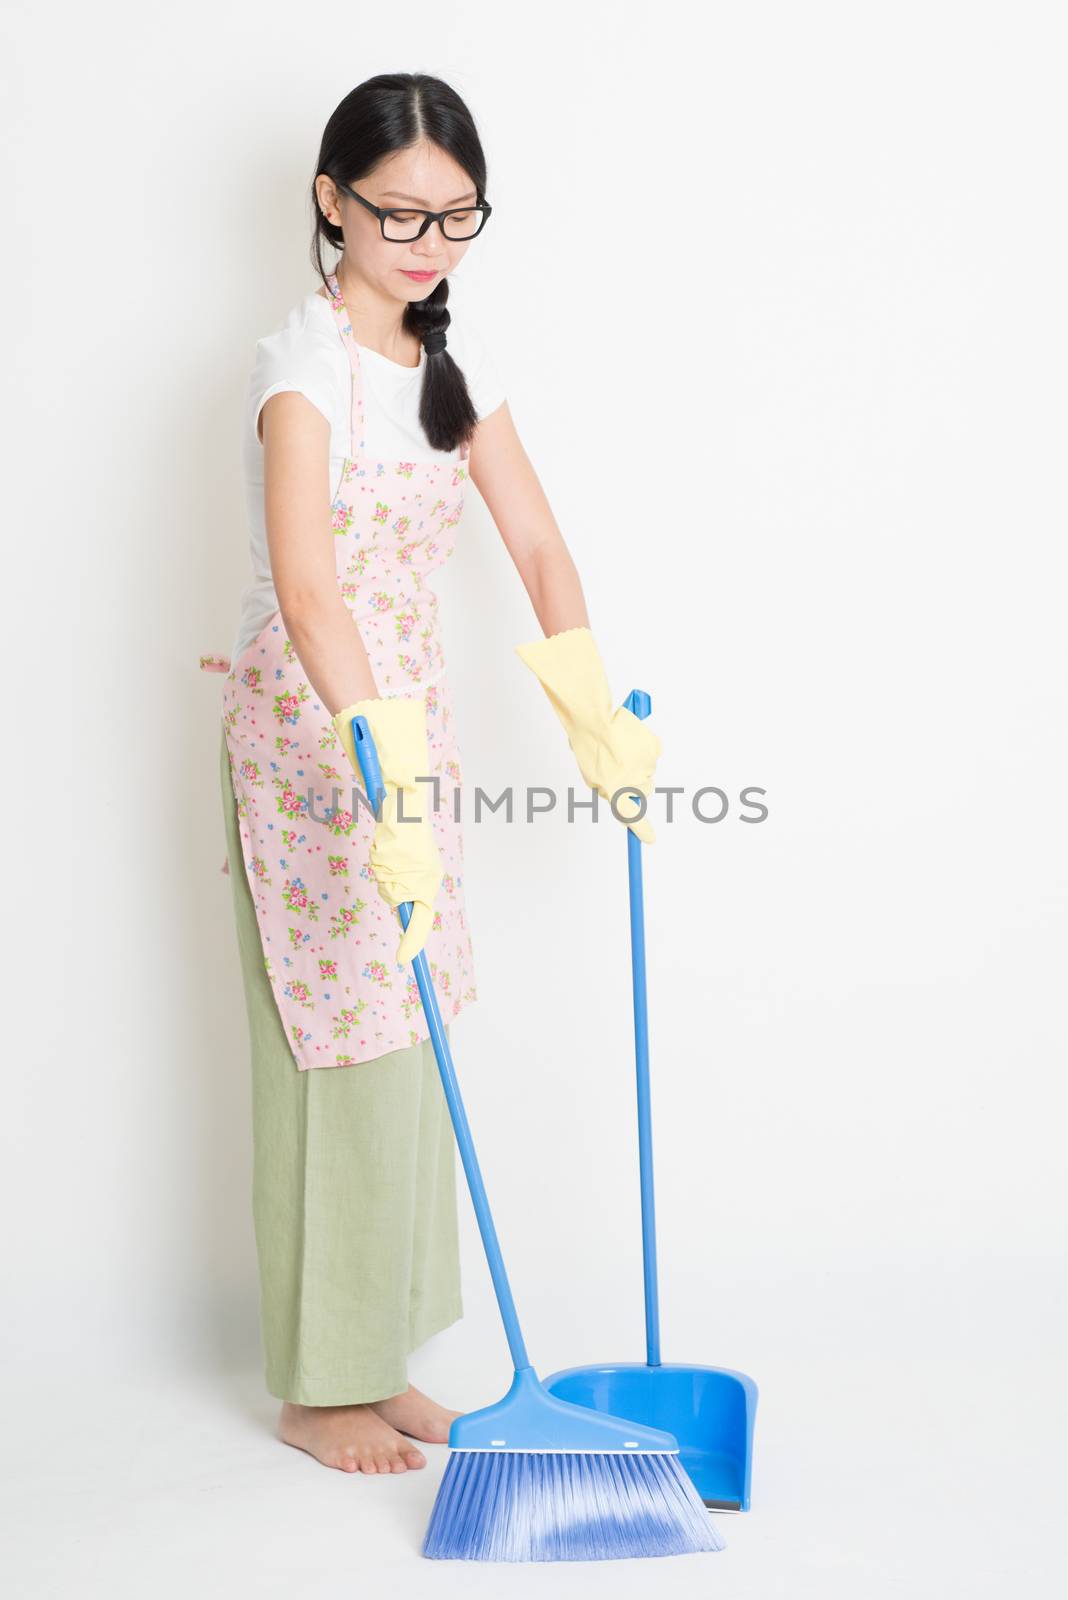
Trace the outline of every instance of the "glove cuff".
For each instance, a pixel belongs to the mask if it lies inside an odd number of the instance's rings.
[[[373,739],[384,784],[394,788],[414,786],[416,778],[430,776],[430,761],[427,735],[425,697],[421,694],[416,696],[369,697],[358,701],[338,712],[333,719],[335,728],[357,776],[361,776],[351,730],[352,717],[362,715],[367,720]]]
[[[608,723],[612,714],[610,691],[604,666],[597,644],[589,628],[582,625],[515,647],[518,655],[539,679],[558,717],[566,729],[575,726],[594,730]]]

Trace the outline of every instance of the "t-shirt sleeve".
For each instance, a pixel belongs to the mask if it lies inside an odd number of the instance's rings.
[[[295,314],[289,318],[283,328],[258,340],[250,382],[248,415],[253,435],[258,438],[259,414],[267,400],[277,392],[298,391],[311,401],[333,427],[337,417],[340,400],[337,355],[330,342],[308,319],[306,314]]]
[[[470,395],[479,421],[498,408],[506,397],[503,379],[493,352],[478,326],[465,319],[462,358],[457,362],[462,368]]]

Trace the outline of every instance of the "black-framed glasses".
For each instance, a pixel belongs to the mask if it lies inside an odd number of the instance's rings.
[[[410,242],[421,237],[433,222],[437,220],[445,238],[456,242],[474,238],[482,229],[493,208],[488,203],[481,201],[443,212],[433,212],[409,208],[381,208],[374,205],[345,183],[334,179],[335,186],[356,200],[379,219],[383,238],[390,242]]]

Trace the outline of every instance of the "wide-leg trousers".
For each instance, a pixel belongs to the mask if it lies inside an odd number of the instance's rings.
[[[406,1355],[462,1315],[456,1188],[456,1143],[430,1039],[356,1065],[299,1070],[289,1047],[267,974],[243,855],[226,743],[222,738],[220,772],[231,885],[250,1036],[253,1145],[252,1201],[260,1284],[260,1321],[267,1390],[276,1397],[308,1405],[355,1404],[393,1396],[407,1389]]]

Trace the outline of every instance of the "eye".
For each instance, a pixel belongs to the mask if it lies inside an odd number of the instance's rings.
[[[390,210],[389,215],[399,221],[404,222],[413,221],[421,214],[417,212]]]

